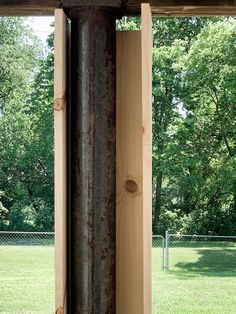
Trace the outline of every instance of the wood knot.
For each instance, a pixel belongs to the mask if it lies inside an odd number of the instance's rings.
[[[59,111],[64,109],[65,101],[65,97],[61,97],[63,98],[58,98],[54,100],[54,109],[55,111]]]
[[[62,307],[61,307],[57,309],[56,314],[64,314],[64,311]]]
[[[136,193],[138,190],[138,184],[133,180],[127,180],[125,184],[125,186],[126,190],[130,193]]]

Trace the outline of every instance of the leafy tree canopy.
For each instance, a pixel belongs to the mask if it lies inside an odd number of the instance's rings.
[[[0,180],[1,200],[0,213],[0,225],[1,229],[20,230],[53,230],[53,104],[53,44],[50,38],[51,48],[47,56],[43,54],[42,45],[39,40],[27,26],[25,19],[19,18],[0,18],[1,40],[0,66],[1,70],[0,97],[1,104],[0,115]]]

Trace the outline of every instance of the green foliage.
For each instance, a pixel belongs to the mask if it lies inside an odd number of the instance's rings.
[[[117,22],[116,27],[118,31],[123,31],[136,30],[140,29],[141,25],[141,21],[140,17],[131,17],[133,18],[127,17],[123,17],[122,20],[117,20]]]
[[[23,18],[12,18],[0,17],[0,108],[8,101],[12,99],[12,98],[25,99],[25,95],[23,95],[22,90],[26,91],[26,95],[33,77],[34,70],[37,65],[37,60],[40,53],[40,44],[36,37],[26,26]]]
[[[236,50],[235,46],[236,30],[236,18],[191,18],[154,18],[153,81],[153,233],[163,233],[167,229],[172,232],[227,234],[235,234],[236,230],[236,132]],[[0,229],[52,231],[54,226],[53,201],[53,35],[48,40],[48,54],[44,56],[36,38],[26,26],[22,18],[0,18],[0,146]],[[140,18],[125,18],[117,23],[117,30],[131,30],[140,28]]]
[[[1,198],[2,206],[0,207],[1,229],[31,231],[29,230],[52,231],[54,227],[53,218],[53,136],[53,43],[50,37],[51,46],[47,56],[44,56],[36,38],[26,25],[24,19],[14,18],[1,18],[2,26],[6,33],[3,37],[7,37],[0,47],[4,52],[0,57],[0,66],[10,70],[6,72],[9,77],[2,77],[2,85],[0,89],[0,99],[1,103],[0,120],[0,188],[4,193]],[[13,46],[9,55],[9,45]],[[3,56],[9,56],[3,62]]]
[[[153,152],[154,164],[154,178],[159,178],[162,172],[161,201],[154,199],[154,203],[159,205],[158,211],[154,207],[154,230],[163,232],[167,222],[163,219],[169,211],[176,214],[169,217],[169,229],[175,231],[179,228],[180,232],[197,233],[233,234],[236,230],[235,226],[236,210],[236,165],[235,161],[236,145],[236,139],[234,131],[236,122],[236,94],[235,90],[236,76],[236,57],[235,40],[236,22],[234,18],[217,21],[208,21],[195,38],[191,38],[190,45],[184,41],[176,40],[169,46],[164,46],[154,51],[154,79],[158,83],[154,83],[154,148]],[[154,196],[161,197],[159,192],[154,190]],[[160,189],[160,184],[155,186]]]
[[[234,130],[236,126],[236,63],[235,35],[236,23],[235,18],[195,18],[153,18],[154,37],[153,62],[153,234],[164,234],[165,230],[173,232],[224,234],[234,234],[236,230],[236,136]],[[119,25],[120,29],[136,29],[140,27],[140,20],[134,19],[125,19],[123,25]]]

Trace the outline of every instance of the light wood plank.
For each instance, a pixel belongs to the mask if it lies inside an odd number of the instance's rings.
[[[236,15],[236,4],[235,0],[145,0],[150,4],[155,15],[185,16],[194,15]],[[0,15],[52,15],[55,8],[64,7],[62,8],[69,9],[72,7],[89,5],[89,0],[15,0],[0,0]],[[140,11],[142,0],[126,0],[125,2],[126,8],[125,13],[132,15],[140,15]],[[98,2],[101,6],[120,7],[121,3],[121,0],[90,0],[90,6]]]
[[[152,237],[151,226],[152,210],[151,163],[151,72],[152,45],[151,24],[151,14],[150,7],[145,5],[143,11],[142,31],[117,32],[117,314],[151,314],[151,241]]]
[[[143,241],[142,237],[143,231],[142,219],[143,199],[143,171],[142,164],[143,160],[142,139],[142,103],[141,60],[141,32],[121,32],[117,33],[117,237],[116,251],[117,257],[117,286],[116,290],[117,296],[117,314],[143,314]]]
[[[142,104],[143,142],[143,242],[144,240],[143,249],[144,263],[143,267],[144,277],[144,314],[152,312],[151,308],[152,300],[151,301],[152,291],[151,281],[152,275],[151,264],[152,256],[151,258],[152,246],[152,49],[153,45],[152,26],[152,14],[149,4],[142,4],[141,8],[142,30],[141,34],[142,38]]]
[[[52,15],[53,17],[54,11],[55,9],[60,7],[62,1],[58,0],[0,0],[0,16],[45,16]]]
[[[57,314],[66,314],[66,216],[67,218],[66,210],[67,206],[66,195],[66,96],[65,98],[66,90],[66,18],[62,9],[55,9],[55,52],[54,59],[55,57],[54,70],[54,137],[55,153],[54,157],[55,177],[55,259],[55,305]]]
[[[145,2],[149,3],[151,7],[153,15],[162,16],[197,16],[206,15],[210,16],[219,15],[236,15],[236,4],[235,0],[146,0]],[[128,13],[132,15],[133,14],[140,14],[141,3],[145,1],[142,0],[128,0],[126,4]]]
[[[168,6],[161,5],[157,6],[153,6],[152,8],[152,12],[153,16],[165,16],[174,17],[195,16],[235,16],[236,14],[236,5],[234,6],[195,6],[188,5],[182,6],[184,5],[174,6]]]

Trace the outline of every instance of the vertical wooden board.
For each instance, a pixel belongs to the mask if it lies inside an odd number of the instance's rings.
[[[144,130],[143,137],[143,196],[143,244],[144,258],[143,263],[144,271],[144,314],[153,312],[151,307],[152,303],[152,266],[151,268],[152,252],[152,49],[153,45],[152,26],[152,17],[150,5],[145,3],[141,7],[142,29],[141,33],[142,41],[142,108],[143,130]]]
[[[143,170],[142,166],[143,160],[142,135],[143,131],[142,126],[142,94],[141,65],[141,32],[118,32],[117,35],[117,236],[117,246],[116,250],[117,258],[116,290],[117,298],[117,314],[143,314],[143,227],[142,222],[143,218]]]
[[[62,9],[55,9],[55,38],[54,71],[54,146],[55,150],[54,155],[54,178],[55,182],[54,186],[55,202],[55,301],[56,313],[61,314],[66,314],[66,216],[67,218],[66,209],[66,96],[65,98],[66,90],[66,18]]]
[[[151,314],[151,275],[152,221],[152,135],[151,99],[152,83],[152,34],[151,13],[149,5],[144,4],[142,8],[142,31],[117,32],[117,314]]]

